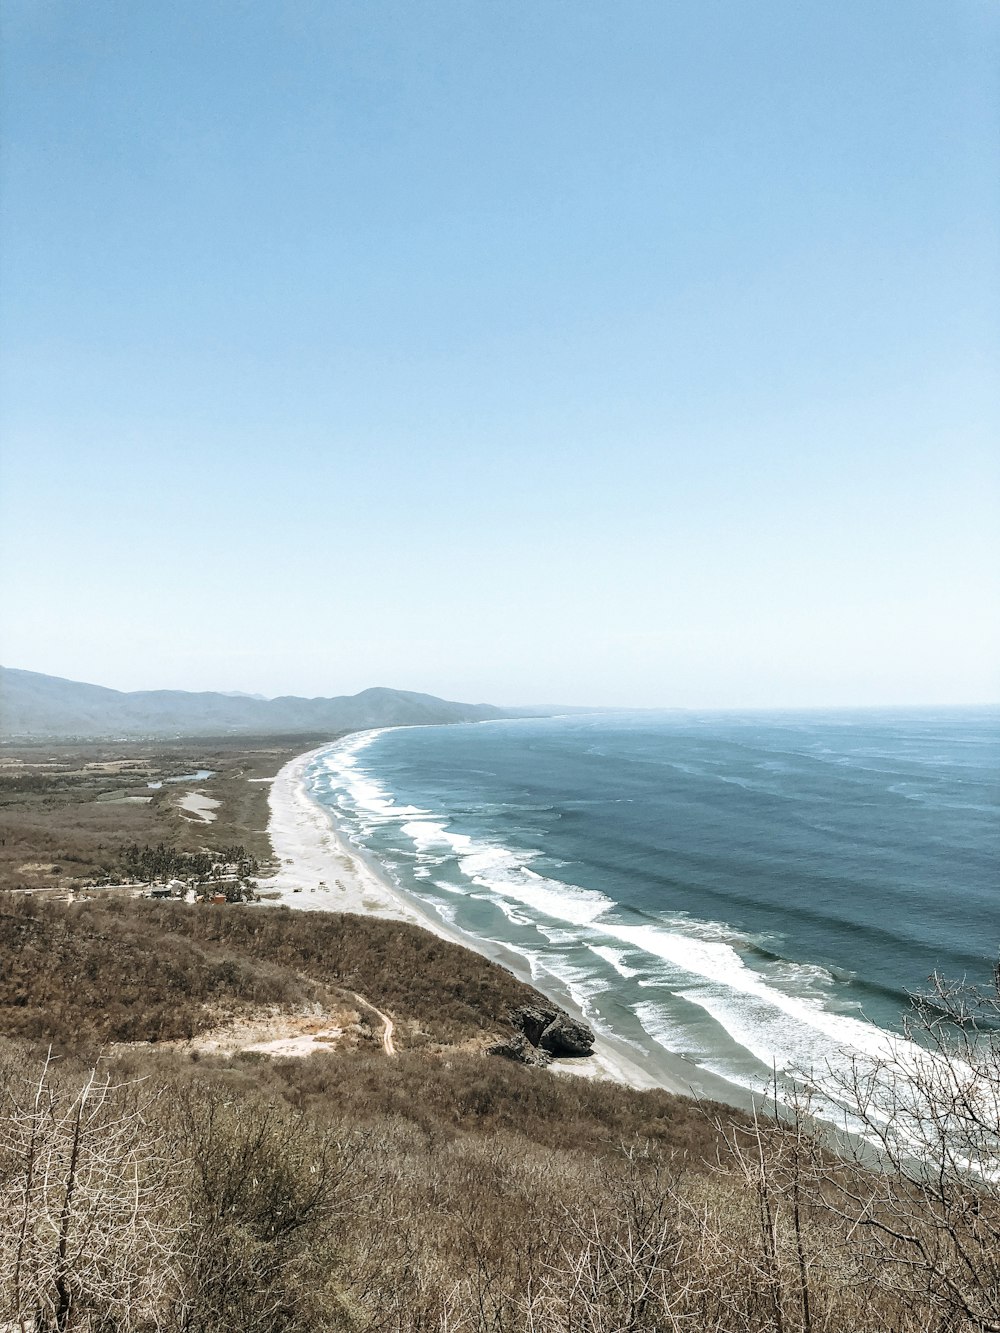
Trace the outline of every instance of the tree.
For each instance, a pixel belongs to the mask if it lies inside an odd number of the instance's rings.
[[[1000,1332],[1000,969],[992,992],[934,977],[931,994],[915,998],[905,1040],[897,1043],[893,1055],[863,1069],[856,1064],[842,1092],[862,1127],[853,1170],[827,1171],[830,1205],[851,1224],[858,1247],[866,1251],[870,1278],[877,1285],[891,1284],[903,1302],[934,1316],[935,1327]],[[878,1170],[866,1160],[874,1147]]]

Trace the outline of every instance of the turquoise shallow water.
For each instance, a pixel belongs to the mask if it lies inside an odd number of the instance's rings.
[[[1000,713],[991,709],[946,711],[752,715],[614,714],[364,733],[340,742],[313,760],[306,777],[315,798],[331,808],[352,842],[377,858],[398,887],[475,940],[500,943],[523,957],[538,983],[566,987],[596,1026],[629,1041],[639,1055],[666,1048],[745,1086],[759,1086],[774,1069],[816,1074],[856,1054],[879,1055],[908,1002],[933,971],[989,985],[1000,948]]]

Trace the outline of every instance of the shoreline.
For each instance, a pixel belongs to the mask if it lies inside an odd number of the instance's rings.
[[[511,949],[453,929],[399,891],[374,862],[351,843],[338,825],[335,814],[310,796],[304,777],[305,768],[338,740],[295,757],[281,768],[270,785],[268,834],[279,869],[273,878],[260,882],[266,904],[281,904],[293,910],[343,912],[405,920],[501,965],[579,1019],[588,1021],[566,988],[552,977],[541,988],[522,958]],[[621,1039],[598,1030],[593,1056],[553,1061],[549,1068],[554,1073],[609,1079],[640,1090],[659,1089],[681,1096],[713,1100],[746,1109],[756,1100],[750,1092],[670,1052],[641,1053]]]

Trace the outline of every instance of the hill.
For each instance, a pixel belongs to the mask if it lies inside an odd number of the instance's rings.
[[[71,905],[14,894],[0,896],[0,956],[8,960],[0,973],[0,1032],[51,1043],[55,1049],[98,1052],[107,1042],[159,1042],[192,1038],[252,1011],[307,1013],[319,1021],[347,1005],[372,1011],[390,1010],[396,1018],[395,1044],[398,1049],[440,1048],[474,1042],[476,1048],[513,1037],[524,1026],[514,1018],[523,1010],[551,1011],[554,1007],[544,996],[485,958],[407,922],[344,914],[291,912],[288,908],[197,910],[188,905],[113,898],[99,895]]]
[[[6,739],[250,735],[280,735],[337,732],[375,727],[477,721],[513,715],[498,708],[447,701],[429,695],[385,688],[372,688],[355,695],[308,699],[293,696],[265,699],[224,693],[165,690],[126,692],[29,671],[0,667],[0,731]]]
[[[0,1325],[63,1333],[542,1333],[908,1333],[1000,1329],[996,1177],[972,1173],[965,1157],[929,1174],[886,1142],[884,1170],[833,1157],[807,1114],[779,1123],[655,1091],[643,1092],[499,1058],[494,1040],[512,1032],[516,1009],[543,998],[492,963],[403,922],[277,909],[95,900],[71,905],[0,894],[0,1080],[6,1098],[0,1128]],[[983,1168],[996,1169],[995,1072],[990,1103],[959,1102],[950,1081],[934,1103],[949,1119],[920,1121],[923,1146],[958,1116],[981,1138]]]

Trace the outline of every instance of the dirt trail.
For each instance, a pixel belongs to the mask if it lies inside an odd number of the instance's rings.
[[[393,1040],[394,1022],[389,1016],[380,1010],[359,994],[351,991],[352,996],[360,1005],[374,1013],[382,1021],[383,1027],[381,1040],[384,1052],[388,1056],[395,1056],[396,1052]]]

